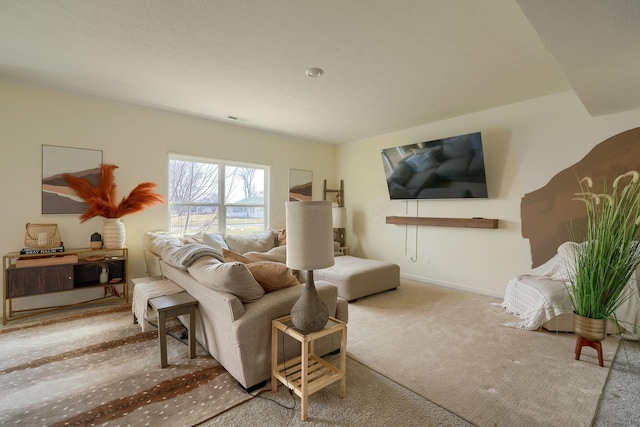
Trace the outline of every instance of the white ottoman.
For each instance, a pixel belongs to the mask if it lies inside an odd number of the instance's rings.
[[[376,260],[359,258],[351,256],[339,256],[335,258],[335,265],[329,268],[314,271],[314,280],[318,280],[327,281],[335,285],[338,289],[338,295],[347,301],[352,302],[359,298],[373,294],[397,288],[400,284],[400,269],[397,264]]]

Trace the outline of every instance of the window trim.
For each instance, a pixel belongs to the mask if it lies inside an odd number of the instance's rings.
[[[224,215],[218,215],[218,233],[226,233],[227,211],[227,207],[255,207],[262,208],[264,212],[264,227],[263,232],[269,230],[271,226],[270,221],[271,217],[270,212],[271,198],[270,200],[271,189],[270,185],[271,165],[220,159],[176,153],[172,152],[168,152],[167,161],[167,182],[169,182],[170,166],[171,160],[207,163],[213,164],[218,166],[218,199],[217,203],[209,203],[205,204],[197,203],[180,203],[180,205],[205,206],[215,206],[219,213],[224,211]],[[233,167],[260,169],[264,171],[263,204],[249,204],[225,203],[225,184],[226,174],[220,171],[226,171],[226,166]],[[168,214],[168,229],[171,230],[171,207],[173,204],[171,200],[167,200]]]

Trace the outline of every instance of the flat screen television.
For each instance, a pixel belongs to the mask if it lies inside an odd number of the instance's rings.
[[[474,198],[487,199],[488,195],[481,132],[451,137],[384,149],[381,151],[389,195],[392,200],[423,199],[465,199]]]

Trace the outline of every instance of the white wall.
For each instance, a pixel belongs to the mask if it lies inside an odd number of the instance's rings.
[[[374,137],[338,146],[337,159],[337,178],[345,180],[345,199],[348,215],[347,243],[353,255],[396,262],[401,266],[401,274],[428,282],[502,297],[508,280],[514,275],[531,273],[531,255],[528,241],[521,237],[520,202],[524,194],[542,187],[557,173],[578,161],[600,142],[618,133],[639,126],[640,110],[596,118],[589,116],[572,91]],[[482,131],[489,195],[489,200],[389,201],[380,151],[389,147],[469,133]],[[454,217],[459,218],[482,217],[499,219],[499,229],[495,230],[439,227],[386,225],[385,216],[417,216],[428,217]],[[416,258],[416,231],[417,235],[417,262],[411,262],[410,257]]]
[[[4,200],[0,228],[0,252],[18,251],[23,245],[24,225],[28,222],[54,222],[59,224],[66,247],[86,246],[91,233],[101,229],[101,220],[96,218],[80,225],[77,216],[41,215],[41,148],[43,144],[103,150],[105,162],[117,164],[116,182],[123,195],[143,180],[159,183],[159,192],[167,194],[167,152],[173,152],[272,165],[272,227],[284,227],[284,203],[287,198],[289,168],[312,170],[314,179],[314,200],[322,200],[322,182],[328,178],[329,188],[337,188],[338,179],[344,179],[348,217],[347,240],[353,255],[400,263],[402,275],[438,284],[461,288],[501,297],[509,277],[530,272],[531,259],[528,241],[521,237],[520,200],[524,194],[545,185],[554,174],[576,162],[598,143],[618,133],[638,126],[639,110],[596,118],[590,118],[572,91],[345,144],[335,147],[197,118],[40,88],[0,81],[0,138],[3,153],[0,157],[0,180]],[[483,133],[490,199],[407,202],[389,201],[380,154],[380,149],[476,131]],[[168,221],[166,207],[160,206],[124,218],[131,257],[131,278],[145,275],[142,253],[142,234],[148,230],[166,229]],[[500,228],[496,230],[386,225],[385,216],[416,215],[420,216],[469,218],[475,216],[500,219]],[[418,263],[408,258],[416,255],[416,228]],[[70,294],[59,294],[67,301]]]
[[[81,224],[77,215],[41,215],[41,156],[42,144],[102,150],[104,162],[118,165],[115,176],[119,196],[124,196],[141,182],[150,181],[158,183],[158,192],[167,195],[167,153],[171,152],[271,165],[271,227],[285,227],[284,203],[288,196],[289,168],[313,171],[313,198],[321,201],[323,180],[327,179],[331,186],[335,185],[335,146],[316,143],[236,126],[147,108],[113,102],[4,81],[0,81],[0,139],[2,146],[0,161],[0,179],[3,199],[2,220],[0,224],[0,252],[4,254],[22,249],[26,223],[58,223],[66,247],[88,247],[91,232],[101,231],[102,219],[95,218]],[[144,276],[145,268],[142,253],[143,233],[150,230],[167,229],[168,217],[166,206],[159,206],[124,218],[127,233],[126,244],[130,249],[130,278]],[[72,297],[66,293],[55,296],[67,300]]]

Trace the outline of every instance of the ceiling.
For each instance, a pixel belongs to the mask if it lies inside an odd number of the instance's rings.
[[[106,99],[137,104],[326,143],[349,142],[486,109],[573,89],[592,116],[640,108],[640,2],[636,0],[364,0],[135,0],[5,0],[0,3],[0,79],[44,86]],[[313,79],[304,74],[308,67],[324,68],[324,75]]]

